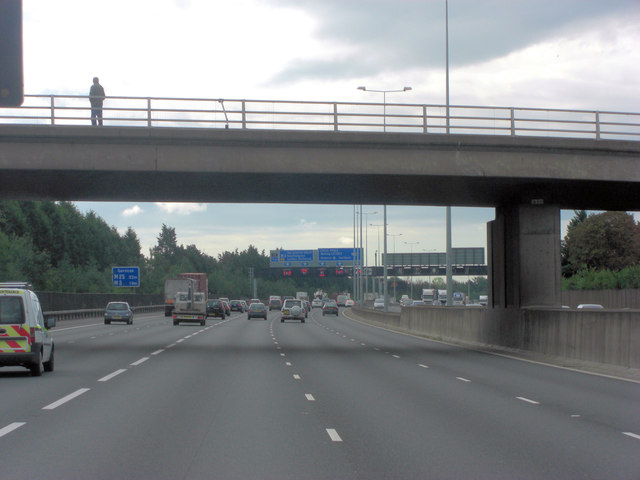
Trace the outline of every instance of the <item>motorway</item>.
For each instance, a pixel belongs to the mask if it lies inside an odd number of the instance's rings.
[[[209,319],[205,327],[195,324],[174,325],[160,313],[136,315],[133,325],[105,325],[96,318],[60,322],[54,332],[56,344],[56,370],[38,378],[19,368],[0,368],[0,479],[251,479],[640,479],[640,384],[496,356],[374,328],[340,315],[323,317],[318,308],[310,313],[306,323],[280,321],[279,312],[269,312],[268,320],[246,319],[246,314],[235,314],[225,320]]]

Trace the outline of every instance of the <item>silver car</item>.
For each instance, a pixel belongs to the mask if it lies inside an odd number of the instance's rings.
[[[105,308],[104,317],[104,323],[109,324],[113,321],[124,322],[130,325],[133,323],[133,308],[129,306],[128,302],[109,302]]]

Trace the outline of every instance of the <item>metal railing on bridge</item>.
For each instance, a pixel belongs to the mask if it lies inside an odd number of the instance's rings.
[[[473,106],[450,105],[450,113],[447,118],[445,105],[332,102],[277,100],[222,99],[114,96],[106,99],[103,111],[104,125],[127,127],[179,127],[204,128],[275,129],[329,131],[370,131],[534,136],[629,140],[640,140],[640,113],[511,107]],[[90,123],[90,108],[87,96],[71,95],[25,95],[25,101],[22,107],[0,109],[0,124],[86,125]]]

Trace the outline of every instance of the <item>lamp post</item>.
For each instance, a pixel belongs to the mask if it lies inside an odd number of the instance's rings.
[[[368,220],[368,215],[379,214],[376,211],[372,212],[362,212],[362,215],[365,219],[365,253],[364,266],[365,272],[364,270],[365,280],[365,294],[369,293],[368,292],[368,270],[367,272],[368,264],[368,223],[366,223]],[[364,303],[364,298],[363,301]]]
[[[412,90],[412,87],[406,86],[401,89],[383,90],[369,89],[364,86],[359,86],[358,89],[364,91],[374,92],[379,93],[383,93],[383,131],[386,132],[386,94],[388,93],[403,92]]]
[[[417,241],[415,242],[404,242],[405,244],[410,245],[410,259],[411,267],[413,267],[413,260],[412,256],[413,252],[413,245],[417,245],[421,242]],[[412,301],[413,299],[413,287],[412,274],[410,277],[410,294]]]
[[[394,271],[396,265],[395,261],[396,247],[396,237],[404,235],[402,233],[396,234],[391,234],[387,233],[387,236],[391,236],[394,237],[394,247],[393,249],[394,257],[393,263],[394,267]],[[394,293],[393,297],[395,302],[396,296],[396,288],[397,276],[394,275]]]

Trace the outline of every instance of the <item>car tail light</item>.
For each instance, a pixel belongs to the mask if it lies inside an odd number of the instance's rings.
[[[33,343],[35,338],[35,329],[32,325],[32,327],[30,327],[30,336],[29,343]]]

